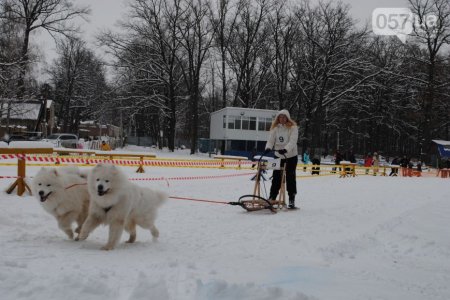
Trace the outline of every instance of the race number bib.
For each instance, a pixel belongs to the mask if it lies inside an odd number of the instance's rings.
[[[267,163],[267,167],[265,168],[275,170],[280,170],[281,163],[281,159],[275,159],[273,160],[269,160]]]
[[[281,145],[285,145],[288,141],[288,137],[287,133],[283,132],[284,133],[278,134],[279,135],[275,138],[277,139],[276,144]]]

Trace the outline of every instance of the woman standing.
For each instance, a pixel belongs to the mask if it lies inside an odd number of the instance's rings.
[[[296,169],[298,161],[298,152],[297,148],[298,132],[297,124],[290,117],[290,113],[286,110],[281,110],[277,115],[271,126],[270,133],[266,146],[266,152],[274,150],[277,157],[281,158],[281,166],[286,168],[286,182],[289,199],[289,208],[295,208],[295,197],[297,192],[296,185]],[[280,170],[274,170],[273,175],[272,184],[270,192],[270,200],[274,200],[276,199],[280,189],[282,179]]]

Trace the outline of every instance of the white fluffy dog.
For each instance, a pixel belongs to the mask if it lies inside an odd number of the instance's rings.
[[[60,229],[65,232],[70,239],[73,239],[74,234],[72,230],[72,223],[76,222],[78,225],[74,232],[79,233],[82,225],[87,217],[89,204],[89,195],[87,187],[87,178],[76,167],[64,168],[62,167],[57,169],[53,168],[42,168],[33,179],[32,184],[32,189],[34,194],[38,199],[45,210],[56,218]]]
[[[115,166],[111,164],[99,164],[92,169],[88,177],[88,188],[91,199],[88,218],[83,225],[78,240],[85,240],[92,231],[99,225],[103,223],[109,225],[109,235],[107,244],[101,248],[104,250],[110,250],[114,248],[119,241],[124,229],[130,234],[129,238],[127,242],[132,244],[136,239],[136,224],[148,230],[149,228],[154,240],[159,236],[159,232],[154,223],[156,218],[157,209],[167,198],[167,194],[163,192],[141,187],[137,185],[130,183],[124,174]]]

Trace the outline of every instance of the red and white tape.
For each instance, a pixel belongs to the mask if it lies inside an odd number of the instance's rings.
[[[134,181],[145,181],[174,180],[193,180],[212,179],[223,178],[232,177],[245,176],[254,175],[253,171],[252,173],[232,174],[226,175],[222,175],[200,176],[189,176],[167,177],[156,177],[134,178],[128,178],[129,180]],[[0,179],[14,179],[19,178],[18,176],[0,176]],[[26,177],[29,178],[33,178],[32,176],[30,177]]]
[[[203,176],[188,176],[168,177],[163,177],[143,178],[129,178],[129,180],[136,181],[146,181],[151,180],[149,181],[158,180],[191,180],[212,179],[221,178],[234,177],[243,176],[254,175],[254,172],[250,173],[236,174],[223,175]]]
[[[91,164],[95,164],[103,162],[113,163],[119,165],[134,165],[155,166],[186,167],[218,166],[228,165],[239,165],[252,164],[252,161],[239,161],[241,162],[233,161],[173,161],[151,160],[146,160],[142,161],[138,160],[109,159],[79,158],[52,157],[48,156],[27,156],[19,154],[1,154],[0,158],[5,159],[10,159],[19,158],[24,159],[31,162],[42,162],[65,163]]]

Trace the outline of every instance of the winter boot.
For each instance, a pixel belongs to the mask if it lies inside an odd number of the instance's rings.
[[[289,195],[289,203],[288,208],[290,209],[294,209],[296,208],[295,203],[295,195]]]

